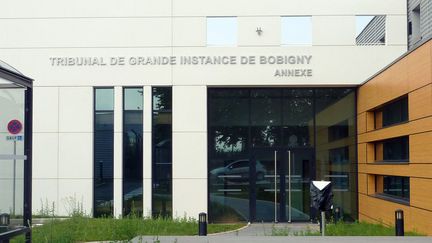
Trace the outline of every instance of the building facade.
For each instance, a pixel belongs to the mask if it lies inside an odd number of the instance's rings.
[[[432,2],[425,0],[408,0],[408,13],[407,11],[408,17],[408,37],[409,49],[415,48],[425,41],[429,39],[432,35]]]
[[[432,151],[430,147],[431,135],[431,127],[430,122],[432,98],[431,84],[432,80],[431,75],[432,59],[431,54],[432,42],[429,41],[418,47],[372,78],[358,89],[358,151],[359,219],[374,222],[382,222],[392,225],[394,221],[394,211],[400,209],[404,210],[406,227],[411,230],[432,234],[430,227],[432,223],[431,216],[432,205],[430,197],[432,184],[431,163],[430,159]]]
[[[34,137],[33,208],[35,213],[51,207],[56,215],[67,215],[77,208],[95,216],[106,215],[118,216],[136,213],[148,216],[196,217],[201,212],[208,212],[210,222],[255,221],[306,221],[315,217],[308,200],[310,180],[332,180],[335,185],[335,204],[341,207],[347,219],[358,219],[357,199],[356,86],[406,51],[407,44],[406,0],[333,1],[332,5],[318,0],[225,1],[171,0],[139,0],[124,5],[114,1],[62,1],[46,0],[41,3],[16,1],[6,3],[0,19],[4,28],[0,46],[2,59],[34,78]],[[378,16],[385,27],[385,38],[378,43],[357,43],[358,26],[365,15],[372,19]],[[24,4],[28,7],[18,13],[14,11]]]

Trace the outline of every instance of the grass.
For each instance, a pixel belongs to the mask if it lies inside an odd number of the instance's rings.
[[[334,224],[326,224],[325,235],[328,236],[395,236],[395,231],[394,227],[390,227],[380,224],[374,224],[363,222],[345,223],[347,222],[341,222]],[[289,235],[298,236],[319,236],[322,234],[318,231],[313,231],[309,229],[301,232],[290,232],[289,229],[278,229],[273,227],[271,236],[285,236]],[[417,232],[405,232],[405,236],[422,236],[424,235]]]
[[[90,241],[129,240],[139,235],[151,235],[155,236],[168,235],[184,236],[185,235],[197,235],[198,231],[198,225],[197,221],[189,219],[174,220],[166,219],[143,219],[134,217],[122,219],[102,218],[73,217],[66,220],[53,219],[45,225],[33,228],[32,236],[33,242],[71,242]],[[238,229],[245,224],[208,224],[208,234]],[[24,242],[24,239],[18,237],[11,242]]]

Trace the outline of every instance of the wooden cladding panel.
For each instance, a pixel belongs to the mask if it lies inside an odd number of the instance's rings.
[[[358,174],[358,189],[359,193],[367,194],[368,189],[367,188],[368,184],[367,183],[367,175],[365,174]]]
[[[375,194],[375,187],[376,189],[375,183],[376,183],[375,179],[375,175],[368,174],[367,177],[367,184],[368,182],[367,189],[367,194],[370,195]]]
[[[358,134],[365,133],[367,131],[366,126],[366,113],[360,113],[362,114],[358,114],[357,119],[357,132]]]
[[[425,209],[432,211],[432,178],[430,179],[416,178],[410,178],[410,196],[411,200],[410,201],[411,205],[417,207]]]
[[[422,133],[432,131],[432,117],[427,117],[422,119],[411,121],[411,122],[393,126],[386,128],[377,130],[363,134],[358,135],[358,143],[372,142],[397,137],[414,134]]]
[[[428,85],[423,87],[410,93],[409,96],[408,102],[409,108],[408,107],[409,115],[409,120],[417,120],[417,119],[426,117],[432,115],[432,85],[430,84]]]
[[[372,109],[391,100],[401,96],[409,92],[409,86],[406,63],[406,59],[402,59],[401,61],[395,64],[382,73],[359,88],[358,112],[364,112]]]
[[[431,52],[432,42],[429,41],[429,43],[425,44],[417,49],[406,57],[407,60],[406,65],[407,63],[408,76],[409,82],[406,82],[410,85],[409,90],[412,91],[428,84],[432,82],[432,67]]]
[[[375,116],[373,111],[371,112],[366,112],[366,128],[368,132],[374,130],[375,128]]]
[[[359,196],[359,217],[361,221],[366,221],[376,223],[382,222],[387,225],[394,226],[394,214],[395,210],[400,209],[404,210],[405,224],[405,230],[410,231],[415,231],[426,234],[432,235],[432,212],[425,210],[387,201],[369,196],[361,194]]]
[[[432,165],[432,132],[428,132],[424,133],[416,134],[410,136],[410,162],[413,163],[431,163]]]
[[[394,226],[394,211],[398,209],[404,210],[406,230],[413,230],[432,235],[432,92],[432,41],[430,41],[409,54],[363,85],[358,90],[358,100],[357,104],[358,118],[358,164],[359,212],[359,219],[377,223],[381,222]],[[410,147],[409,158],[409,163],[401,164],[374,163],[375,157],[375,148],[374,143],[379,140],[410,135],[409,142]],[[409,206],[374,197],[375,190],[382,191],[374,185],[383,185],[375,180],[383,180],[381,175],[406,176],[410,177],[410,202]],[[375,118],[380,123],[381,116],[377,116],[373,113],[385,103],[408,94],[408,102],[409,122],[383,128],[375,127]]]
[[[408,93],[432,82],[432,58],[431,53],[432,41],[428,42],[396,63],[360,87],[358,94],[358,112],[362,113],[375,108],[385,103]]]
[[[358,163],[366,163],[367,160],[366,159],[367,152],[366,151],[366,143],[361,143],[363,144],[358,144],[358,160],[357,158]]]
[[[375,164],[369,163],[371,164],[358,164],[358,169],[359,173],[375,174],[382,175],[405,176],[411,177],[432,178],[432,164]]]

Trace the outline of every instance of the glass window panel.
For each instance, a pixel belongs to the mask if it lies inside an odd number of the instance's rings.
[[[357,183],[355,177],[351,172],[356,170],[356,155],[355,151],[356,147],[356,129],[355,124],[356,120],[355,107],[355,89],[349,88],[324,88],[315,90],[315,138],[316,180],[330,180],[335,183],[334,192],[334,205],[343,209],[345,219],[356,220],[357,208],[357,198],[355,197],[357,188]]]
[[[312,20],[311,16],[286,16],[282,18],[282,38],[281,45],[312,45]]]
[[[94,138],[94,217],[109,216],[113,216],[113,179],[114,175],[113,170],[114,132],[114,123],[113,100],[114,92],[113,88],[99,88],[95,89]]]
[[[25,98],[25,90],[20,88],[6,88],[2,87],[0,90],[0,155],[7,156],[11,158],[0,158],[0,214],[8,214],[12,222],[17,226],[22,226],[24,209],[24,166],[26,161],[21,159],[13,159],[13,156],[25,156],[24,135],[24,128],[25,122],[24,118]],[[9,125],[13,120],[17,120],[22,124],[21,131],[17,134],[10,134],[8,130]],[[16,122],[14,127],[17,128],[21,127]],[[10,82],[6,80],[4,82]],[[12,230],[10,228],[6,230]]]
[[[328,128],[328,138],[329,142],[337,140],[348,137],[349,133],[349,127],[348,120],[345,120],[341,122]]]
[[[401,99],[391,103],[382,108],[382,127],[384,127],[403,122],[408,121],[408,97],[405,97]]]
[[[269,172],[274,164],[274,150],[278,150],[282,161],[288,156],[281,151],[291,150],[293,157],[293,195],[298,198],[292,203],[296,209],[301,211],[304,218],[314,218],[309,206],[308,199],[303,198],[304,192],[308,193],[309,186],[307,179],[331,179],[337,184],[335,194],[335,204],[343,209],[346,219],[356,219],[357,209],[356,187],[357,183],[351,171],[355,171],[356,162],[355,123],[355,89],[349,88],[299,89],[298,88],[274,89],[241,88],[227,89],[213,88],[208,90],[208,151],[209,189],[209,222],[250,221],[251,217],[260,218],[266,203],[261,200],[267,194],[274,198],[270,187],[264,193],[262,184],[272,178],[258,177],[259,172],[265,171]],[[335,135],[344,138],[329,142],[329,127],[342,123],[349,130],[341,136]],[[282,166],[278,169],[282,173],[286,168]],[[256,175],[249,178],[250,173]]]
[[[357,45],[384,45],[386,42],[386,15],[376,15],[374,16],[356,16],[356,41]]]
[[[142,215],[143,195],[143,114],[142,110],[143,100],[143,92],[142,88],[124,88],[124,100],[123,123],[123,214],[128,215],[132,214],[137,215]]]
[[[95,91],[96,99],[95,97],[96,109],[97,111],[106,110],[106,111],[110,110],[114,110],[114,90],[111,88],[96,88]]]
[[[153,144],[153,152],[152,156],[153,164],[152,176],[153,184],[152,198],[153,214],[154,217],[172,217],[172,113],[171,109],[172,105],[172,91],[171,87],[156,87],[152,89],[153,95],[153,127],[152,132]]]
[[[382,153],[383,161],[408,161],[409,159],[409,144],[408,137],[399,137],[401,138],[396,138],[379,142],[382,143],[383,150]],[[378,150],[376,150],[376,154],[377,153],[381,152]]]
[[[409,177],[389,176],[383,176],[383,190],[382,194],[399,199],[405,200],[409,201],[410,195],[410,188]],[[379,178],[378,181],[380,181]]]
[[[127,110],[142,110],[143,108],[143,89],[141,88],[125,88],[124,91],[124,109]]]
[[[237,17],[207,17],[207,46],[235,46],[237,43]]]

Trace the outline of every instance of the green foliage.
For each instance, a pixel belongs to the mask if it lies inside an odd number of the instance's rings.
[[[345,223],[347,222],[339,222],[335,224],[327,224],[326,226],[325,235],[328,236],[395,236],[395,228],[386,226],[382,224],[374,224],[363,222]],[[320,232],[303,232],[303,235],[312,236],[316,236],[321,235]],[[421,236],[422,234],[415,232],[405,232],[405,236]]]
[[[198,232],[198,225],[197,221],[184,218],[175,220],[161,218],[153,219],[144,219],[139,217],[131,216],[122,219],[104,218],[93,218],[76,216],[66,220],[54,219],[42,226],[33,228],[33,242],[75,242],[90,241],[129,240],[139,235],[151,235],[155,236],[166,235],[196,235]],[[213,233],[237,229],[243,226],[242,224],[223,225],[215,224],[208,224],[208,233]],[[24,242],[22,238],[16,238],[11,242]]]
[[[326,230],[325,235],[328,236],[395,236],[395,231],[394,227],[389,227],[382,224],[374,224],[363,222],[357,222],[351,223],[343,222],[339,222],[335,224],[326,224]],[[322,233],[315,231],[308,230],[301,232],[297,232],[292,234],[291,235],[289,231],[277,230],[274,232],[272,232],[272,235],[281,235],[318,236]],[[415,232],[405,232],[405,236],[421,236],[422,234]]]

